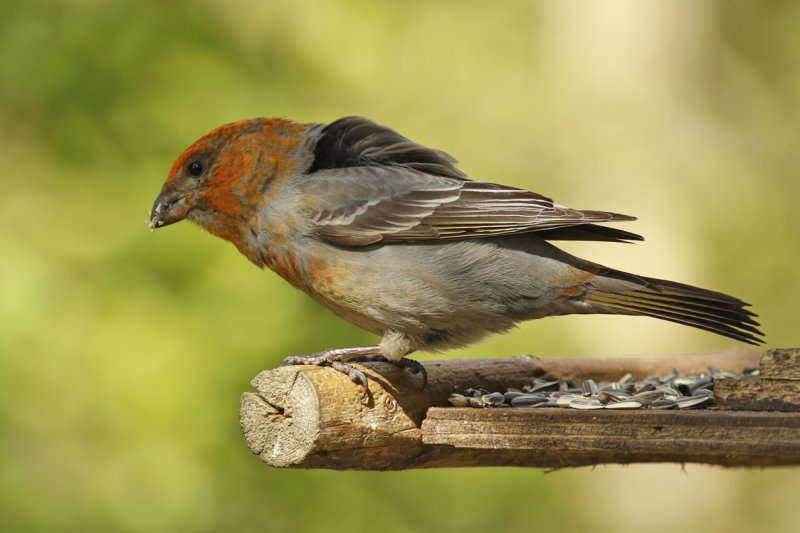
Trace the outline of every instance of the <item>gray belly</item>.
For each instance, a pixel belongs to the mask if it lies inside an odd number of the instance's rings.
[[[506,331],[518,321],[547,315],[549,307],[556,298],[550,280],[570,268],[564,261],[566,254],[533,235],[488,240],[478,239],[379,245],[361,249],[333,248],[325,252],[334,264],[347,265],[347,276],[338,276],[336,293],[314,298],[343,318],[368,331],[381,335],[391,330],[405,334],[416,349],[434,350],[469,344],[491,333]]]

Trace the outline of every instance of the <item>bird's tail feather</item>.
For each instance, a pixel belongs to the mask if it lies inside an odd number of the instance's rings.
[[[763,333],[758,329],[759,323],[754,320],[757,315],[747,309],[749,305],[743,301],[725,294],[665,280],[637,276],[609,269],[599,272],[595,289],[583,295],[582,300],[603,309],[601,312],[649,316],[695,327],[754,345],[762,344]]]

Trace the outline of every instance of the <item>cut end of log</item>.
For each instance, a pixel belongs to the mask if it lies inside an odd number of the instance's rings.
[[[312,450],[320,430],[319,423],[319,399],[312,384],[296,368],[280,368],[260,373],[252,382],[258,393],[244,393],[241,400],[240,411],[240,422],[248,447],[264,461],[277,467],[291,466],[302,462]]]
[[[403,392],[396,389],[398,382],[412,388],[412,379],[398,379],[390,386],[385,378],[366,367],[362,368],[369,380],[370,392],[367,398],[362,398],[363,389],[343,374],[330,368],[289,366],[262,372],[251,382],[258,392],[243,394],[240,407],[240,422],[248,447],[265,462],[275,467],[330,468],[332,464],[338,469],[395,469],[407,464],[419,454],[421,446],[419,422],[410,419],[408,415],[422,409],[413,405],[399,406],[394,397],[403,398]]]

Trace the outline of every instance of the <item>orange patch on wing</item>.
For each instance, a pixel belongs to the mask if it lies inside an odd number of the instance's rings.
[[[584,289],[582,285],[574,285],[576,286],[567,287],[562,289],[562,295],[566,297],[573,297],[581,293]]]
[[[322,285],[328,288],[334,284],[334,277],[328,262],[320,258],[316,257],[310,259],[308,262],[308,271],[312,285],[316,287]]]
[[[578,296],[586,290],[586,284],[596,277],[596,267],[591,264],[592,271],[577,269],[573,269],[567,277],[562,282],[562,288],[561,292],[563,296],[568,298]]]

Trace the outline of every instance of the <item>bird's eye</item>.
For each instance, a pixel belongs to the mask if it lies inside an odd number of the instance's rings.
[[[188,169],[189,174],[196,177],[200,176],[203,172],[204,168],[203,162],[199,160],[195,160],[189,164]]]

